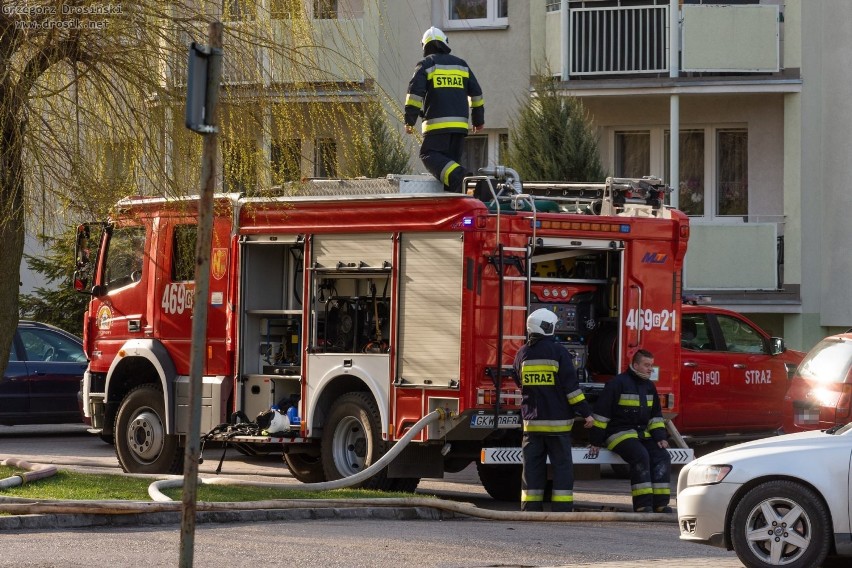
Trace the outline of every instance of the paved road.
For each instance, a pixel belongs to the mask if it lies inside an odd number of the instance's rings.
[[[498,522],[459,517],[439,521],[323,518],[319,515],[288,521],[201,523],[196,528],[195,566],[237,566],[269,562],[277,564],[388,568],[430,566],[575,566],[691,568],[703,567],[728,568],[741,566],[732,552],[680,542],[674,523],[572,523]],[[178,523],[161,526],[119,526],[112,520],[112,526],[75,529],[8,530],[0,532],[0,567],[128,566],[143,563],[147,566],[173,566],[178,563],[180,548]],[[15,457],[61,465],[79,464],[96,471],[118,472],[112,447],[85,433],[84,427],[0,427],[0,459]],[[418,492],[471,502],[480,507],[513,510],[518,506],[492,501],[479,484],[474,467],[441,480],[423,479]],[[578,503],[615,510],[629,508],[628,482],[608,476],[597,480],[579,480],[575,487]],[[229,451],[222,474],[277,480],[298,485],[277,457],[248,457]],[[212,476],[221,450],[210,451],[200,471]]]

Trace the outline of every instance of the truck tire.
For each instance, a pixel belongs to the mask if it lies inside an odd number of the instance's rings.
[[[302,453],[284,453],[283,458],[294,478],[303,483],[317,483],[327,481],[323,468],[322,460],[319,456]]]
[[[387,445],[381,436],[380,415],[377,406],[369,393],[353,392],[342,395],[334,401],[323,431],[321,449],[322,464],[327,481],[351,476],[362,471],[380,459],[387,449]],[[392,480],[388,479],[386,468],[369,479],[353,486],[386,491],[393,490]]]
[[[180,474],[183,469],[183,451],[178,442],[177,435],[166,435],[163,393],[155,385],[147,384],[131,390],[124,398],[117,413],[114,430],[115,434],[115,449],[118,460],[123,470],[128,473],[165,474]]]
[[[516,502],[520,502],[521,494],[521,478],[523,469],[521,465],[497,465],[483,464],[477,461],[477,469],[480,480],[487,493],[494,499],[499,501]]]

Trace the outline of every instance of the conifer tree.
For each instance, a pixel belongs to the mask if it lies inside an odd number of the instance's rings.
[[[535,96],[531,97],[512,124],[509,138],[508,163],[526,180],[591,182],[604,181],[605,173],[600,160],[597,137],[587,111],[579,99],[559,95],[555,80],[549,77],[540,75],[536,82]]]

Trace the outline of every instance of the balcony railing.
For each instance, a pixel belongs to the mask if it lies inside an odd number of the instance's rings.
[[[544,40],[545,56],[552,68],[559,69],[563,51],[568,53],[567,71],[571,77],[641,75],[668,74],[670,64],[670,10],[668,5],[574,8],[569,11],[567,37],[563,37],[561,13],[555,3],[549,3],[545,19]],[[680,25],[676,35],[678,40],[674,47],[680,51],[681,72],[734,73],[756,73],[777,72],[781,67],[780,33],[781,19],[778,5],[684,5],[677,15]]]
[[[668,68],[668,5],[640,7],[591,9],[576,9],[570,11],[570,73],[577,76],[606,74],[659,73],[666,72]]]

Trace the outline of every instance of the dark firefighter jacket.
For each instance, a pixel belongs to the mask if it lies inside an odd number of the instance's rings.
[[[629,438],[663,440],[667,438],[666,430],[656,389],[652,381],[643,379],[630,370],[618,375],[605,385],[602,393],[594,405],[594,424],[590,436],[591,445],[612,449],[619,443]]]
[[[542,434],[559,434],[571,431],[576,413],[586,417],[591,414],[590,408],[580,387],[571,355],[564,347],[557,343],[553,337],[541,337],[533,339],[521,348],[516,355],[514,366],[522,392],[521,412],[524,423],[524,432]]]
[[[422,131],[424,135],[443,133],[468,133],[468,118],[471,113],[473,126],[480,126],[484,124],[484,102],[481,89],[473,73],[464,60],[448,53],[433,53],[427,56],[416,65],[414,74],[409,83],[405,106],[405,125],[414,126],[418,116],[422,117]]]

